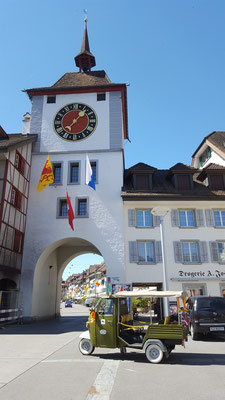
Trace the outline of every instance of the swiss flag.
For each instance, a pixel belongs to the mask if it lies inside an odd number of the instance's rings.
[[[67,201],[68,211],[68,220],[72,230],[74,230],[73,221],[75,219],[73,210],[71,204],[70,200],[68,196],[68,193],[66,192]]]

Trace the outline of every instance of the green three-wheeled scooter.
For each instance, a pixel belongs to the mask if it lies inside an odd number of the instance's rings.
[[[182,324],[181,321],[188,321],[185,298],[186,294],[181,291],[167,291],[141,290],[136,290],[132,291],[122,291],[110,296],[103,296],[99,298],[94,308],[90,309],[90,314],[86,325],[89,329],[80,335],[79,349],[83,355],[90,355],[94,351],[95,347],[106,348],[119,348],[121,353],[125,353],[127,348],[138,349],[144,351],[149,362],[154,363],[160,363],[164,357],[168,357],[171,351],[178,345],[183,345],[187,339],[189,329],[187,325]],[[154,312],[152,308],[152,302],[164,298],[171,298],[176,301],[176,316],[168,316],[156,322],[154,318]],[[135,317],[132,308],[132,298],[136,298],[145,297],[149,297],[149,322],[138,321]]]

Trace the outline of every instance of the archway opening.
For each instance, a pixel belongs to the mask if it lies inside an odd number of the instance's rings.
[[[70,307],[72,308],[74,304],[78,303],[84,305],[92,298],[97,297],[101,293],[107,293],[106,268],[104,260],[102,256],[90,253],[88,253],[76,257],[67,265],[63,273],[62,277],[61,300],[61,315],[65,315],[64,308]]]
[[[76,285],[67,288],[71,291],[70,296],[74,298],[75,294],[83,297],[93,293],[93,288],[90,283],[96,282],[97,288],[94,287],[94,292],[104,291],[106,286],[106,267],[104,261],[103,254],[90,242],[82,238],[66,238],[56,242],[44,250],[40,256],[36,264],[33,279],[32,302],[30,314],[32,319],[48,319],[60,316],[60,308],[62,296],[62,277],[72,276],[77,273],[81,276],[82,284]],[[24,301],[25,307],[27,307],[26,313],[29,314],[28,303]],[[102,266],[102,271],[97,271],[96,265]],[[84,275],[88,280],[83,280]],[[103,274],[104,267],[105,270]]]

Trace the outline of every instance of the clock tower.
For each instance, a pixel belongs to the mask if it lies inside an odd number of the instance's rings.
[[[21,288],[25,306],[23,315],[28,318],[39,318],[53,316],[59,313],[60,290],[62,273],[69,261],[80,254],[91,253],[102,255],[105,262],[108,282],[118,281],[125,284],[125,264],[123,218],[123,205],[121,197],[121,188],[123,184],[124,160],[124,140],[128,139],[127,120],[127,84],[112,83],[104,70],[92,70],[96,64],[94,55],[90,51],[87,29],[87,20],[85,20],[84,34],[80,53],[74,59],[79,71],[66,73],[55,83],[49,87],[34,88],[25,90],[32,103],[30,133],[37,135],[37,140],[33,148],[30,191],[24,249]],[[37,193],[37,187],[47,156],[50,157],[54,174],[54,183],[46,187],[41,193]],[[87,153],[94,173],[96,192],[85,184],[86,161]],[[66,191],[68,193],[75,216],[73,232],[68,222],[66,203]]]

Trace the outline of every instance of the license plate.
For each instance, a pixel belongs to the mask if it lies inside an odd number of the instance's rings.
[[[210,331],[224,331],[224,327],[210,327]]]

